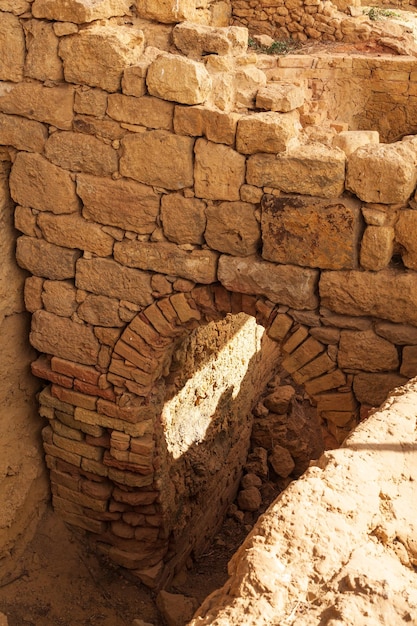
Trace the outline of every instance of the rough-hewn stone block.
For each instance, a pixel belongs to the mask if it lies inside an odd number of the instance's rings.
[[[352,269],[357,267],[357,258],[358,242],[362,228],[360,207],[359,203],[348,199],[326,200],[296,196],[279,196],[265,195],[262,201],[262,237],[263,245],[262,256],[267,260],[280,263],[331,269]]]
[[[242,258],[222,255],[219,260],[218,279],[228,289],[242,293],[262,295],[274,302],[302,309],[314,309],[317,305],[316,287],[318,278],[318,271],[294,266],[277,265],[261,260],[256,257],[248,257]]]
[[[26,76],[42,81],[62,81],[63,77],[63,68],[61,59],[58,56],[58,44],[59,40],[54,31],[52,23],[36,20],[28,20],[24,25],[26,36],[27,52],[24,70]]]
[[[353,385],[353,390],[358,401],[362,404],[374,407],[378,407],[396,387],[399,387],[407,382],[407,378],[391,372],[389,373],[361,373],[354,376]],[[417,366],[414,371],[417,375]]]
[[[38,218],[38,224],[45,239],[51,243],[68,248],[74,248],[91,252],[99,256],[110,256],[113,248],[113,237],[104,232],[101,227],[97,224],[90,222],[75,214],[67,215],[52,215],[48,213],[41,213]]]
[[[197,57],[201,57],[207,54],[226,55],[231,55],[238,56],[246,53],[248,44],[248,30],[245,28],[234,26],[226,28],[218,28],[201,24],[183,22],[173,28],[173,40],[177,48],[185,54]]]
[[[48,135],[46,127],[39,122],[26,119],[22,117],[0,114],[0,144],[13,146],[18,150],[33,152],[42,152]]]
[[[169,0],[144,0],[137,3],[137,10],[140,17],[168,24],[188,20],[192,21],[195,16],[195,4],[194,0],[180,0],[174,3]]]
[[[93,136],[72,132],[56,132],[47,140],[45,151],[46,156],[55,164],[66,169],[77,172],[83,172],[93,174],[100,176],[111,174],[118,170],[118,156],[116,150]]]
[[[72,278],[75,273],[75,265],[76,261],[80,255],[79,251],[64,248],[54,245],[43,240],[25,236],[21,236],[17,241],[16,256],[19,265],[33,274],[39,276],[57,280]]]
[[[202,63],[194,61],[178,55],[160,55],[150,66],[147,73],[146,82],[149,93],[162,99],[190,105],[200,104],[204,102],[210,94],[212,84],[210,76]]]
[[[164,194],[161,201],[161,217],[165,236],[171,241],[180,244],[200,244],[204,242],[203,235],[206,226],[205,203],[201,200],[194,198],[187,198],[178,193]]]
[[[387,267],[391,260],[394,250],[394,228],[387,226],[372,226],[367,226],[362,239],[360,254],[360,264],[364,269],[369,270],[378,271]]]
[[[416,232],[417,224],[417,211],[413,210],[401,209],[398,219],[395,225],[395,241],[400,244],[402,252],[402,259],[405,266],[415,270],[417,269],[417,236]]]
[[[245,157],[229,147],[223,145],[210,142],[204,139],[197,139],[195,146],[195,192],[198,197],[216,200],[240,200],[240,188],[245,179]]]
[[[417,376],[417,346],[413,345],[411,346],[404,346],[402,353],[402,362],[400,372],[405,377],[409,378]]]
[[[130,0],[93,0],[73,0],[69,3],[68,0],[34,0],[32,7],[33,15],[38,18],[43,18],[65,22],[71,22],[79,24],[112,17],[125,15],[129,13]]]
[[[25,58],[25,41],[23,29],[18,17],[10,13],[2,11],[0,23],[0,50],[2,51],[0,57],[0,80],[19,82],[23,77],[23,69]]]
[[[358,331],[353,331],[343,330],[341,334],[339,345],[338,359],[338,363],[341,368],[354,369],[372,372],[388,371],[397,369],[399,365],[398,355],[397,350],[393,344],[375,334],[372,330]]]
[[[293,111],[288,113],[263,112],[245,116],[240,119],[237,126],[236,145],[238,151],[244,154],[267,153],[275,154],[280,152],[284,152],[295,139],[301,127],[299,120],[299,116],[297,112]]]
[[[347,157],[360,147],[370,144],[374,145],[379,143],[379,134],[377,131],[363,130],[357,131],[343,131],[334,137],[333,142],[333,146],[339,148],[344,151]]]
[[[74,87],[69,85],[63,85],[47,87],[37,82],[23,82],[15,85],[11,83],[6,83],[0,84],[0,111],[14,115],[20,115],[27,118],[50,124],[60,129],[67,130],[72,128],[73,115]]]
[[[206,210],[207,222],[207,226],[205,232],[205,239],[210,248],[229,254],[237,256],[248,256],[256,253],[260,245],[260,226],[255,214],[255,205],[242,202],[224,202],[217,205],[209,205]]]
[[[306,90],[304,85],[298,85],[291,83],[280,82],[278,83],[270,83],[265,87],[258,91],[256,97],[256,108],[279,112],[289,112],[302,106],[306,98]]]
[[[375,324],[375,332],[392,343],[399,345],[417,345],[417,328],[414,326],[403,324],[394,324],[389,322],[377,321]]]
[[[105,296],[93,295],[89,295],[81,304],[78,308],[77,313],[80,318],[91,324],[104,327],[117,327],[124,326],[124,322],[119,318],[119,300],[113,298],[109,298]]]
[[[76,310],[78,305],[76,299],[76,290],[72,282],[59,280],[60,281],[46,280],[43,284],[42,301],[44,308],[49,312],[66,317],[70,317]]]
[[[139,98],[120,94],[111,94],[108,98],[108,107],[107,112],[109,116],[118,121],[154,129],[172,130],[174,109],[174,104],[160,99],[148,96],[144,96]]]

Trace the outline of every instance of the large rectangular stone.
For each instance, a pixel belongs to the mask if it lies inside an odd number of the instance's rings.
[[[324,346],[319,342],[310,336],[293,352],[283,360],[282,365],[287,372],[291,374],[304,366],[315,358],[319,354],[324,351]]]
[[[108,105],[107,112],[110,117],[118,121],[134,125],[138,125],[154,129],[163,129],[168,131],[172,130],[173,124],[174,104],[161,99],[149,96],[137,97],[120,94],[111,94],[108,98]]]
[[[353,200],[340,198],[331,201],[317,198],[307,198],[300,196],[281,196],[265,195],[262,200],[262,239],[263,243],[262,256],[267,260],[280,263],[331,269],[355,269],[358,264],[358,255],[359,239],[363,228],[359,203]]]
[[[8,115],[4,114],[0,114],[0,144],[13,146],[18,150],[30,152],[42,152],[48,135],[47,129],[42,123],[21,117]]]
[[[44,237],[50,243],[68,248],[72,248],[91,252],[99,256],[107,257],[112,254],[114,239],[109,234],[105,233],[99,225],[84,219],[80,216],[76,214],[64,215],[53,215],[49,213],[40,213],[38,219],[38,225],[41,230]]]
[[[66,0],[35,0],[32,7],[33,15],[38,18],[47,18],[45,19],[79,24],[129,14],[130,0],[95,0],[95,2],[79,0],[75,2],[69,2]]]
[[[0,30],[0,48],[1,52],[0,59],[0,81],[13,81],[17,82],[22,80],[25,57],[25,40],[23,28],[18,17],[8,12],[1,11]]]
[[[18,238],[17,242],[16,255],[17,261],[20,266],[35,275],[57,280],[62,280],[72,278],[75,274],[75,264],[80,255],[80,251],[61,247],[47,242],[41,239],[36,239],[31,237],[23,236]]]
[[[62,85],[51,87],[47,87],[42,84],[34,82],[23,82],[18,84],[6,83],[0,84],[0,111],[4,113],[12,114],[47,123],[60,129],[71,129],[73,117],[74,87],[69,85]]]
[[[110,175],[118,170],[118,156],[117,151],[96,137],[81,133],[71,132],[56,132],[51,135],[46,144],[45,149],[45,154],[54,164],[69,170],[77,172],[84,172],[100,176],[106,175]]]
[[[168,243],[140,243],[124,240],[126,241],[116,243],[114,249],[114,256],[116,260],[128,266],[162,273],[180,276],[198,283],[208,284],[216,281],[218,254],[209,250],[202,250],[184,251],[174,244]]]

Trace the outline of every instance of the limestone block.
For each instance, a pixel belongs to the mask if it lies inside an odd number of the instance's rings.
[[[11,83],[6,83],[0,84],[0,111],[6,113],[14,115],[20,115],[27,118],[50,124],[60,129],[67,130],[72,128],[73,115],[74,87],[67,85],[61,85],[54,87],[47,87],[35,82],[28,82],[15,85]]]
[[[76,269],[76,286],[80,289],[84,289],[98,295],[104,295],[137,304],[141,306],[147,306],[153,302],[150,275],[147,273],[125,267],[110,259],[93,258],[89,260],[85,259],[79,259]]]
[[[75,132],[56,132],[51,135],[46,144],[45,149],[45,156],[56,165],[74,172],[83,172],[100,176],[115,173],[118,169],[118,155],[115,149],[95,137]]]
[[[64,73],[66,81],[74,83],[86,84],[95,87],[99,87],[106,91],[115,92],[121,89],[121,80],[124,69],[139,60],[142,54],[144,46],[144,36],[142,31],[126,26],[102,26],[98,23],[90,26],[76,34],[65,37],[60,40],[59,53],[64,63]]]
[[[75,191],[75,184],[71,177],[70,173],[52,164],[40,155],[21,152],[17,155],[10,174],[10,189],[12,197],[18,204],[42,211],[49,211],[56,214],[71,213],[79,210],[80,203]]]
[[[287,265],[278,265],[261,260],[257,257],[248,257],[242,258],[222,255],[219,260],[218,278],[225,288],[235,292],[264,296],[273,302],[302,309],[314,309],[317,305],[317,297],[315,292],[318,278],[318,271]]]
[[[152,46],[146,47],[142,56],[134,65],[127,67],[124,71],[122,79],[122,91],[125,95],[129,95],[139,97],[143,96],[146,92],[146,75],[150,65],[159,55],[163,54],[162,50]]]
[[[348,157],[347,168],[346,187],[360,198],[366,202],[378,202],[387,204],[407,201],[415,189],[417,181],[417,141],[410,140],[389,144],[369,144],[358,149]]]
[[[125,137],[122,141],[122,155],[120,161],[120,173],[124,176],[130,177],[142,183],[175,190],[193,186],[193,151],[194,139],[187,137],[177,136],[163,130],[154,130]]]
[[[24,69],[25,75],[38,80],[43,81],[49,80],[54,81],[63,81],[63,68],[61,59],[58,56],[58,46],[59,40],[55,33],[51,23],[35,20],[28,20],[24,25],[26,40],[27,52]]]
[[[326,271],[322,272],[319,286],[322,305],[337,313],[355,316],[368,315],[396,322],[417,325],[417,275],[393,269],[387,269],[376,272],[341,271],[337,272]]]
[[[240,199],[240,188],[245,180],[245,157],[229,147],[221,144],[216,144],[203,139],[197,139],[195,146],[195,192],[198,197],[215,200],[229,200],[231,201]]]
[[[283,360],[282,365],[287,372],[291,374],[304,366],[324,351],[324,346],[313,337],[309,337],[287,357]]]
[[[193,21],[195,17],[195,0],[179,0],[174,3],[170,0],[147,0],[139,1],[137,0],[135,4],[139,16],[143,18],[169,24],[189,20]]]
[[[400,211],[398,219],[395,225],[395,240],[401,247],[402,260],[405,266],[412,269],[417,269],[417,236],[416,232],[417,222],[417,211],[404,209]]]
[[[404,376],[408,378],[417,376],[417,347],[414,345],[410,346],[404,346],[402,353],[402,362],[400,372]]]
[[[284,152],[291,144],[297,136],[301,127],[299,120],[299,114],[295,111],[287,113],[263,112],[241,117],[237,127],[236,146],[238,151],[244,154],[267,153],[275,154],[279,152]]]
[[[17,205],[15,209],[14,220],[14,225],[16,229],[29,236],[36,237],[41,233],[37,227],[36,222],[36,216],[30,208]]]
[[[93,325],[104,327],[117,327],[124,326],[124,322],[120,319],[119,312],[119,300],[99,295],[88,295],[78,308],[77,313],[80,318]]]
[[[46,127],[41,123],[17,116],[4,115],[0,113],[0,144],[13,146],[18,150],[33,152],[42,152],[48,135]]]
[[[161,218],[165,235],[169,240],[179,244],[201,244],[204,240],[203,236],[206,225],[205,203],[197,198],[187,198],[178,193],[163,195],[161,202]]]
[[[25,0],[0,0],[0,11],[9,12],[15,15],[20,15],[29,11],[30,9],[30,3]]]
[[[306,99],[306,89],[304,84],[299,85],[292,83],[281,82],[277,83],[272,82],[258,91],[256,97],[256,107],[260,109],[265,109],[269,111],[274,111],[283,113],[292,111],[302,106]]]
[[[355,200],[341,198],[333,201],[295,196],[280,196],[264,195],[262,202],[262,236],[263,246],[262,255],[265,260],[304,266],[334,269],[348,269],[357,267],[357,252],[359,239],[362,228],[360,206]]]
[[[235,108],[236,98],[236,86],[234,77],[231,73],[221,72],[212,75],[212,85],[211,104],[221,110],[221,111],[230,112]]]
[[[353,392],[332,392],[330,393],[318,394],[315,399],[317,403],[317,410],[320,414],[324,411],[353,411],[357,406],[357,402]]]
[[[267,186],[278,189],[287,193],[294,193],[328,198],[340,196],[344,190],[345,172],[345,155],[341,150],[329,148],[321,144],[312,144],[289,149],[287,153],[278,156],[263,154],[259,154],[249,157],[247,168],[247,183],[262,187]]]
[[[99,256],[110,256],[112,252],[114,239],[109,234],[105,233],[99,225],[86,220],[77,214],[61,215],[54,215],[50,213],[41,213],[38,217],[38,224],[45,239],[51,243],[68,248],[73,248],[91,252]]]
[[[399,210],[403,209],[403,203],[390,205],[374,204],[371,203],[362,207],[362,213],[366,224],[376,226],[393,226],[397,219]]]
[[[162,99],[191,105],[203,103],[208,97],[211,91],[211,79],[209,74],[202,63],[176,55],[161,55],[151,64],[148,70],[146,80],[148,90],[150,94]]]
[[[63,281],[47,280],[43,282],[42,301],[45,310],[60,316],[69,317],[76,311],[78,305],[76,299],[76,290],[71,281]]]
[[[417,345],[417,328],[414,326],[403,324],[395,324],[388,322],[377,321],[375,324],[375,332],[382,337],[395,344],[400,345],[405,345],[409,344],[413,345]]]
[[[77,89],[75,93],[74,107],[74,111],[81,114],[99,117],[101,118],[105,116],[107,108],[108,93],[100,89],[96,88],[82,87],[84,88]]]
[[[336,389],[345,385],[346,381],[346,376],[338,368],[332,372],[323,375],[313,380],[309,381],[305,383],[305,390],[310,396],[314,396],[320,393],[331,390]]]
[[[356,331],[342,330],[339,345],[338,360],[339,368],[356,369],[372,372],[377,372],[395,370],[399,365],[398,354],[394,345],[375,334],[372,330]]]
[[[387,226],[368,226],[365,231],[361,242],[360,263],[363,269],[377,271],[387,267],[391,260],[394,250],[394,228]]]
[[[255,205],[239,201],[237,202],[225,202],[215,205],[209,205],[206,210],[207,221],[207,225],[205,233],[205,239],[210,248],[232,255],[243,257],[255,254],[260,246],[260,226],[255,215]]]
[[[130,180],[123,179],[113,180],[109,178],[103,178],[86,174],[78,174],[77,179],[77,193],[83,201],[83,216],[87,219],[103,224],[143,234],[151,233],[157,226],[156,222],[159,211],[159,194],[154,191],[152,187]]]
[[[168,274],[180,276],[198,283],[209,284],[216,281],[217,261],[218,257],[217,253],[207,250],[194,250],[190,252],[180,249],[176,244],[168,243],[142,243],[139,247],[136,242],[126,241],[115,243],[114,254],[115,259],[126,266]]]
[[[1,52],[0,59],[0,80],[18,82],[22,80],[23,76],[23,69],[25,58],[25,42],[24,33],[18,17],[10,13],[1,11],[0,24],[0,48]]]
[[[353,385],[353,389],[356,397],[359,402],[368,406],[377,407],[385,401],[389,393],[393,391],[397,387],[404,385],[407,381],[407,378],[394,373],[361,373],[354,376]],[[414,370],[417,372],[417,368]]]
[[[32,313],[37,309],[41,309],[43,305],[41,297],[42,293],[43,284],[44,280],[42,278],[35,276],[31,276],[26,278],[24,288],[24,302],[26,310]]]
[[[236,94],[236,102],[238,106],[248,108],[254,108],[256,95],[259,90],[266,86],[267,79],[265,73],[254,65],[248,65],[248,66],[240,68],[234,73],[234,83]]]
[[[291,317],[283,313],[284,314],[277,314],[269,329],[267,331],[268,336],[272,339],[276,341],[282,341],[286,336],[293,324],[293,321]]]
[[[76,261],[80,255],[80,252],[57,246],[39,239],[31,238],[33,237],[22,236],[17,240],[16,255],[17,261],[20,267],[26,269],[36,276],[44,277],[56,280],[63,280],[74,277],[75,272],[75,265]]]
[[[346,156],[350,155],[360,147],[370,144],[379,144],[379,135],[378,131],[370,131],[366,130],[350,131],[346,130],[341,132],[334,137],[333,142],[333,146],[339,148],[345,152]]]
[[[144,126],[148,128],[171,130],[173,125],[174,105],[158,98],[146,96],[138,98],[131,96],[127,96],[120,94],[111,94],[108,98],[108,107],[107,112],[109,116],[118,121],[125,122],[131,124]]]
[[[230,26],[225,28],[221,28],[188,22],[184,22],[174,27],[173,32],[173,40],[176,47],[184,54],[198,58],[208,54],[225,55],[232,55],[236,56],[246,54],[248,43],[248,29],[236,26]]]
[[[78,24],[129,14],[129,9],[131,4],[130,0],[34,0],[32,7],[33,17],[64,22],[72,22]]]
[[[174,127],[176,133],[194,136],[200,136],[204,135],[207,139],[216,143],[220,143],[232,145],[235,141],[237,123],[241,115],[232,112],[228,113],[205,107],[205,106],[198,105],[194,107],[175,106]]]

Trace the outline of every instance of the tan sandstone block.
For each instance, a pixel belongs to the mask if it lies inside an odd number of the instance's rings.
[[[46,144],[45,151],[47,158],[57,165],[66,169],[77,172],[83,172],[93,174],[100,176],[111,174],[118,170],[118,154],[112,147],[104,143],[95,137],[79,133],[71,132],[56,132],[51,135]]]
[[[289,316],[285,314],[277,314],[273,322],[267,331],[268,336],[272,339],[276,341],[282,341],[286,336],[290,330],[293,324],[293,319]]]
[[[41,352],[54,355],[66,359],[88,365],[92,365],[96,364],[98,355],[99,344],[91,328],[85,325],[73,322],[66,318],[52,314],[46,311],[41,310],[34,313],[32,317],[32,324],[30,336],[30,340],[32,345]]]
[[[140,60],[136,61],[134,65],[127,67],[124,71],[122,79],[122,90],[123,94],[133,96],[140,97],[146,94],[146,75],[150,65],[163,51],[157,48],[158,47],[147,46]]]
[[[109,116],[118,121],[136,125],[140,125],[148,128],[172,130],[173,123],[174,105],[161,99],[148,96],[138,98],[121,94],[112,94],[108,96],[108,107],[107,112]]]
[[[417,345],[417,328],[414,326],[403,324],[394,324],[389,322],[377,321],[375,324],[375,332],[389,341],[395,344],[402,345]]]
[[[99,256],[109,256],[112,254],[114,238],[105,233],[99,225],[88,221],[76,214],[64,215],[53,215],[49,213],[40,213],[38,217],[38,224],[45,239],[53,244],[68,248],[72,248],[89,251]]]
[[[20,115],[27,118],[47,123],[64,130],[72,128],[73,115],[74,87],[69,85],[49,86],[47,87],[39,83],[33,82],[25,82],[18,84],[6,83],[0,84],[0,111],[14,115]]]
[[[366,131],[368,130],[350,131],[346,130],[341,132],[334,137],[333,142],[333,146],[339,148],[345,152],[347,157],[360,147],[370,144],[379,144],[379,135],[378,131]]]
[[[143,234],[151,233],[157,226],[156,221],[158,216],[160,195],[149,186],[130,180],[121,179],[115,180],[80,173],[77,177],[77,193],[83,201],[83,217],[107,225]]]
[[[394,228],[387,226],[367,226],[362,239],[360,254],[360,265],[367,270],[378,271],[387,267],[391,260],[394,250]]]
[[[124,300],[144,306],[151,304],[153,302],[150,275],[144,272],[128,268],[121,265],[110,259],[93,258],[89,260],[85,259],[79,259],[76,269],[76,286],[80,289],[84,289],[98,295],[104,295]]]
[[[233,145],[235,140],[237,125],[240,115],[232,112],[228,113],[201,106],[189,107],[175,106],[174,127],[176,133],[194,136],[204,136],[212,142]]]
[[[275,154],[279,152],[283,152],[288,148],[292,141],[296,138],[301,127],[298,112],[294,111],[287,113],[278,113],[268,112],[255,113],[241,118],[238,123],[236,141],[236,147],[238,151],[244,154],[254,154],[259,152]]]
[[[179,0],[174,3],[169,0],[144,0],[137,3],[137,9],[139,17],[169,24],[189,20],[193,21],[195,17],[195,4],[194,0]]]
[[[33,274],[39,276],[57,280],[72,278],[75,273],[75,263],[81,252],[57,246],[40,239],[36,239],[31,237],[23,236],[17,240],[16,255],[17,261],[19,265]]]
[[[356,316],[368,315],[396,322],[417,325],[417,277],[414,273],[391,269],[387,269],[377,272],[341,271],[337,272],[327,271],[322,272],[319,285],[322,306],[326,307],[337,313]]]
[[[162,99],[191,105],[203,103],[207,99],[210,94],[212,85],[210,76],[203,64],[177,55],[160,55],[150,66],[147,73],[146,82],[149,93]]]
[[[267,79],[265,73],[254,65],[248,65],[248,66],[240,68],[234,73],[234,85],[236,102],[239,107],[250,108],[254,108],[256,95],[260,89],[266,86]]]
[[[316,308],[318,300],[315,292],[318,278],[318,271],[289,265],[278,265],[261,260],[256,257],[234,257],[226,255],[222,255],[219,260],[218,278],[225,288],[235,292],[264,296],[273,302],[301,309],[312,309]]]
[[[182,277],[198,283],[209,284],[216,281],[216,275],[218,254],[209,250],[194,250],[190,252],[180,249],[177,245],[170,243],[143,243],[139,246],[135,242],[125,241],[116,243],[114,249],[114,258],[128,267],[133,267]]]
[[[39,122],[26,119],[22,117],[0,114],[0,144],[12,146],[19,150],[42,153],[48,134],[46,127]]]
[[[306,90],[304,86],[291,83],[280,82],[276,83],[272,82],[257,92],[256,99],[256,108],[285,113],[301,107],[304,103],[306,98]]]
[[[80,318],[93,325],[104,327],[117,327],[124,326],[124,322],[119,318],[119,300],[113,298],[109,298],[105,296],[93,295],[90,294],[81,304],[78,308],[77,313]]]
[[[64,22],[72,22],[79,24],[107,18],[129,14],[129,10],[131,3],[129,0],[90,0],[51,0],[34,0],[32,7],[33,15],[37,18],[44,18]]]
[[[327,391],[343,386],[346,382],[346,377],[341,371],[337,369],[320,377],[305,383],[305,389],[308,394],[312,396]]]
[[[360,198],[366,202],[379,202],[387,204],[407,201],[415,189],[417,181],[417,140],[408,140],[391,144],[367,145],[358,149],[348,157],[347,168],[346,187]]]
[[[348,269],[357,267],[358,262],[357,255],[358,243],[362,228],[360,204],[354,200],[341,198],[334,200],[326,200],[296,196],[280,196],[264,195],[262,202],[262,238],[263,244],[262,255],[266,260],[295,265],[333,269]]]
[[[32,313],[38,309],[42,309],[42,297],[43,279],[39,277],[35,276],[31,276],[25,279],[24,294],[24,301],[26,310]]]
[[[209,205],[206,210],[207,224],[205,232],[205,239],[210,248],[229,254],[242,257],[252,255],[256,253],[260,245],[260,226],[255,215],[255,205],[242,202],[223,202],[216,205]]]
[[[43,284],[42,301],[44,308],[49,312],[66,317],[70,317],[76,310],[78,305],[76,299],[76,290],[72,283],[68,281],[60,281],[46,280]]]
[[[108,93],[98,88],[90,88],[85,86],[75,90],[74,111],[80,114],[95,116],[100,118],[106,116]]]
[[[343,330],[341,334],[339,345],[338,360],[339,367],[349,369],[357,369],[372,372],[376,372],[394,370],[399,367],[398,353],[394,345],[375,334],[372,330],[358,331],[353,331]]]
[[[201,24],[184,22],[174,27],[173,32],[173,39],[175,46],[185,54],[194,57],[198,58],[208,54],[239,56],[246,53],[248,44],[248,29],[236,26],[231,26],[224,28],[218,28]]]
[[[417,222],[417,211],[414,210],[402,209],[399,214],[398,220],[395,225],[395,240],[401,247],[401,253],[403,262],[406,267],[416,270],[417,268],[417,236],[416,232]]]
[[[205,203],[197,198],[187,198],[178,193],[164,194],[161,201],[161,217],[164,233],[169,240],[179,244],[201,244],[204,240],[203,236],[206,225]]]
[[[247,183],[260,187],[268,186],[289,193],[295,193],[321,197],[337,197],[343,192],[345,177],[345,155],[340,149],[332,149],[320,144],[310,144],[296,148],[291,148],[283,155],[256,154],[248,158],[247,173]]]
[[[403,385],[407,382],[407,378],[394,373],[361,373],[354,376],[353,385],[353,390],[359,403],[374,407],[379,407],[387,398],[388,394],[398,387]],[[417,360],[414,372],[417,374]],[[412,376],[416,375],[413,372]]]
[[[95,87],[99,87],[106,91],[113,92],[120,90],[122,75],[125,68],[134,64],[141,57],[144,47],[144,36],[142,31],[128,26],[102,26],[98,23],[88,27],[76,34],[61,39],[59,47],[59,53],[64,63],[64,73],[66,81],[72,83],[86,84]]]
[[[324,351],[324,346],[312,337],[308,337],[301,345],[282,361],[282,365],[287,372],[291,374],[304,366]]]
[[[70,173],[50,163],[42,156],[35,154],[29,154],[22,152],[17,155],[10,174],[10,188],[13,199],[21,205],[43,211],[48,211],[58,214],[71,213],[79,210],[80,203],[75,191],[75,184],[71,177]]]
[[[25,0],[0,0],[0,10],[3,11],[12,13],[15,15],[20,15],[29,11],[30,9],[30,3]]]
[[[404,346],[402,353],[402,362],[401,366],[400,373],[408,378],[415,377],[417,374],[417,346],[414,345],[410,346]]]
[[[26,76],[42,81],[62,81],[63,77],[63,68],[61,59],[58,56],[58,46],[59,40],[55,33],[51,23],[35,20],[30,20],[24,24],[26,36],[27,53],[25,63],[24,71]]]
[[[174,190],[193,186],[193,151],[194,139],[187,137],[177,136],[163,130],[154,130],[123,138],[122,143],[122,155],[120,161],[120,170],[121,174],[147,184]]]
[[[221,144],[216,144],[203,139],[197,139],[195,146],[195,192],[198,197],[216,200],[240,200],[240,187],[244,183],[245,173],[245,157],[229,147]]]
[[[0,59],[0,80],[18,82],[22,80],[23,76],[23,69],[25,58],[25,41],[23,29],[18,17],[10,13],[1,11],[0,28],[0,48],[1,52]]]

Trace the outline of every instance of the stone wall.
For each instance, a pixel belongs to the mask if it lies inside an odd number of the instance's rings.
[[[346,122],[330,123],[336,111],[330,111],[324,126],[319,128],[313,80],[288,76],[288,67],[247,52],[248,32],[243,28],[175,23],[188,15],[186,2],[178,4],[185,14],[153,15],[159,5],[149,2],[141,13],[128,11],[124,3],[52,2],[37,0],[1,12],[0,41],[7,63],[0,62],[0,140],[13,162],[8,183],[15,207],[15,226],[22,234],[17,243],[17,262],[30,273],[24,288],[25,307],[32,313],[31,344],[40,354],[31,367],[36,376],[52,383],[40,393],[40,415],[50,421],[43,431],[46,459],[51,475],[54,504],[68,522],[91,532],[98,548],[150,585],[163,585],[208,529],[190,522],[182,536],[178,529],[195,515],[181,511],[185,490],[171,497],[183,478],[167,481],[172,463],[168,443],[166,402],[178,377],[174,367],[195,357],[178,357],[187,341],[198,344],[193,333],[213,322],[235,324],[231,316],[245,312],[265,327],[271,353],[284,350],[283,366],[310,396],[322,421],[340,443],[369,409],[383,401],[389,390],[417,374],[417,245],[414,238],[417,141],[413,136],[391,144],[379,143],[377,131],[346,131]],[[219,484],[211,510],[220,511],[234,496],[242,463],[243,448],[231,448],[224,474],[213,472],[211,484]],[[414,60],[408,59],[408,71],[379,78],[412,84]],[[285,80],[270,80],[275,72],[286,70]],[[230,406],[227,391],[218,402]]]

